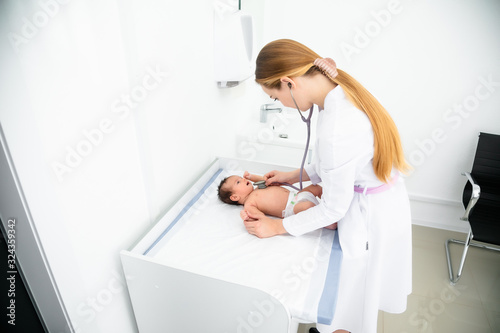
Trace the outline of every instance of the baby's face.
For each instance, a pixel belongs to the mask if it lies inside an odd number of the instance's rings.
[[[253,183],[248,180],[238,176],[231,176],[227,181],[227,183],[233,195],[237,195],[241,197],[245,197],[254,190]]]

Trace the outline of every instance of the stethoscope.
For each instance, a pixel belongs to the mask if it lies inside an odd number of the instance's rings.
[[[307,138],[306,145],[301,165],[299,180],[300,182],[300,188],[288,183],[278,183],[279,185],[283,185],[288,186],[300,192],[303,188],[303,181],[302,181],[304,169],[305,162],[307,154],[309,148],[310,140],[311,129],[310,128],[314,105],[310,108],[308,117],[306,118],[303,116],[294,98],[292,91],[292,85],[289,81],[288,85],[292,99],[303,122],[305,122],[307,126]],[[267,187],[264,181],[258,181],[253,184],[259,189],[263,189]]]

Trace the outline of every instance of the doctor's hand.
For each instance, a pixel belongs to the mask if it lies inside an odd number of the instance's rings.
[[[274,183],[287,183],[292,184],[296,183],[299,179],[299,171],[284,172],[282,171],[273,170],[264,175],[264,179],[266,180],[266,185],[271,185]]]
[[[285,234],[288,232],[284,229],[283,224],[281,219],[273,219],[268,217],[264,215],[254,216],[246,210],[245,214],[246,219],[244,219],[244,223],[245,227],[249,233],[258,237],[259,238],[266,238],[281,234]],[[241,215],[243,219],[243,210]]]

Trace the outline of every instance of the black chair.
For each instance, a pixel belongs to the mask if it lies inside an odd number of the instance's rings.
[[[472,171],[463,173],[467,178],[467,182],[463,194],[463,201],[465,212],[461,220],[469,222],[470,227],[467,239],[463,241],[452,239],[448,239],[445,245],[448,264],[449,276],[451,283],[454,284],[460,279],[469,246],[473,246],[491,250],[500,251],[500,248],[489,246],[485,244],[479,244],[471,242],[472,240],[495,245],[500,245],[500,135],[484,133],[480,133],[476,153],[473,164]],[[456,277],[454,276],[450,257],[449,244],[454,243],[463,244],[464,248],[458,272]]]

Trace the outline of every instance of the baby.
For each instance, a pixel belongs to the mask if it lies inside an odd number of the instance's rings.
[[[319,203],[316,197],[321,197],[322,193],[322,188],[318,185],[312,185],[308,186],[298,193],[291,191],[279,186],[269,186],[264,189],[254,189],[253,182],[265,180],[262,176],[253,175],[245,171],[244,176],[240,177],[235,175],[226,178],[222,180],[219,186],[218,192],[220,200],[228,204],[243,205],[244,207],[240,214],[243,220],[248,218],[248,211],[252,216],[267,215],[283,218],[296,214],[314,206]],[[336,222],[327,228],[332,229],[336,229]]]

